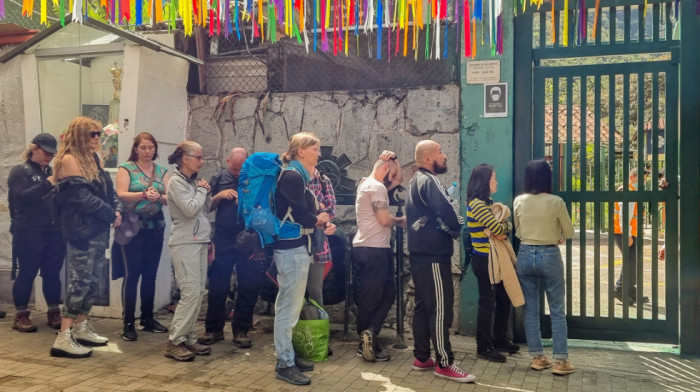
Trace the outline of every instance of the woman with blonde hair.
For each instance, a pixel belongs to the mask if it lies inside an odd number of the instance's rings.
[[[292,343],[292,331],[298,320],[303,303],[311,257],[311,240],[309,236],[316,226],[325,229],[325,235],[335,234],[335,225],[329,222],[330,218],[327,212],[316,213],[318,204],[315,196],[308,186],[320,156],[320,141],[313,133],[301,132],[291,138],[287,152],[282,155],[282,161],[289,166],[280,176],[275,196],[277,216],[282,220],[286,221],[285,217],[290,213],[294,223],[298,228],[298,235],[293,238],[281,238],[275,243],[274,261],[277,268],[279,289],[275,304],[274,341],[278,356],[276,371],[277,378],[295,385],[308,385],[312,381],[301,372],[313,370],[313,363],[295,355]]]
[[[16,315],[12,328],[20,332],[36,332],[37,328],[30,319],[29,300],[36,276],[41,271],[43,292],[48,308],[47,316],[49,326],[56,329],[60,328],[60,311],[61,283],[59,275],[67,248],[65,242],[61,237],[58,226],[51,218],[47,204],[43,202],[43,197],[49,193],[52,188],[52,170],[49,165],[56,152],[57,140],[49,133],[40,133],[34,137],[22,155],[24,162],[12,168],[8,178],[8,197],[11,220],[10,231],[13,237],[13,260],[16,259],[20,268],[12,289]]]
[[[69,125],[62,144],[55,158],[54,176],[58,183],[55,190],[54,204],[58,211],[61,233],[68,244],[66,262],[67,276],[65,300],[61,313],[61,322],[60,331],[51,351],[51,355],[75,358],[91,356],[92,350],[82,345],[105,345],[109,339],[97,334],[89,323],[87,317],[98,294],[98,284],[104,277],[100,275],[107,270],[106,250],[108,246],[110,225],[120,226],[123,207],[118,199],[109,174],[104,171],[98,154],[102,127],[100,123],[87,117],[76,117]]]
[[[168,163],[176,165],[177,169],[169,182],[167,189],[168,201],[172,223],[168,242],[177,283],[180,290],[180,298],[172,320],[165,356],[178,361],[192,361],[195,355],[207,355],[211,353],[211,347],[198,343],[195,326],[201,306],[204,293],[207,274],[207,246],[211,239],[211,227],[206,214],[210,210],[211,200],[210,184],[204,179],[197,179],[197,175],[203,164],[202,147],[194,141],[183,141],[177,145],[176,149],[168,158]]]
[[[138,340],[135,325],[135,313],[137,294],[140,279],[140,288],[141,306],[140,323],[142,330],[158,333],[165,333],[169,330],[154,319],[154,302],[156,278],[163,245],[165,223],[162,208],[167,202],[166,190],[170,177],[166,168],[153,162],[158,158],[158,143],[149,132],[141,132],[134,139],[128,160],[120,165],[116,177],[116,189],[120,199],[130,211],[138,217],[139,231],[126,245],[114,244],[112,249],[113,271],[113,279],[124,277],[122,284],[123,319],[124,323],[122,336],[123,340],[132,341]]]

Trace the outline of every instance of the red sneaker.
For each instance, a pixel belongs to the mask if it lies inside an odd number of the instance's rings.
[[[419,361],[416,357],[412,365],[412,369],[415,370],[420,371],[424,371],[433,369],[438,365],[435,361],[431,356],[429,359],[424,362]]]
[[[437,366],[435,368],[434,374],[439,377],[458,382],[462,383],[473,382],[475,381],[476,377],[462,370],[454,364],[453,364],[448,367],[444,368]]]

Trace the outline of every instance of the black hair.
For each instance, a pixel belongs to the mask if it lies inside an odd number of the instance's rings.
[[[467,203],[474,199],[479,199],[485,201],[489,200],[491,195],[490,188],[490,184],[491,176],[495,171],[494,167],[488,164],[478,164],[472,171],[467,188]]]
[[[552,170],[548,162],[543,159],[537,159],[529,161],[525,170],[524,191],[529,194],[552,193]]]

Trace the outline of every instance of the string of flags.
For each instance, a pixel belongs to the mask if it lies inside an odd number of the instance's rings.
[[[53,8],[58,10],[60,24],[65,25],[65,14],[70,11],[74,22],[81,22],[88,14],[88,10],[99,5],[106,22],[116,25],[142,25],[145,21],[166,22],[170,28],[176,29],[176,21],[181,20],[185,35],[192,35],[195,26],[201,26],[211,35],[222,35],[227,39],[234,34],[238,40],[245,39],[276,42],[281,34],[296,39],[307,51],[349,55],[350,34],[358,39],[361,34],[370,35],[376,30],[376,52],[369,55],[378,59],[412,55],[418,60],[420,36],[424,37],[425,46],[422,55],[427,59],[448,58],[450,53],[460,54],[460,41],[456,39],[454,50],[448,49],[448,33],[450,29],[462,30],[464,34],[464,57],[476,58],[478,48],[487,47],[492,58],[504,52],[503,0],[36,0],[40,2],[40,23],[47,25],[47,3],[51,1]],[[588,26],[586,0],[563,0],[563,31],[569,32],[569,14],[576,18],[575,38],[578,45],[585,40]],[[557,38],[555,22],[555,0],[549,0],[551,4],[551,40],[553,45],[558,38],[562,46],[569,46],[568,33]],[[22,15],[31,18],[34,13],[34,0],[22,0]],[[593,31],[594,38],[599,16],[600,0],[595,0]],[[514,0],[513,8],[516,15],[520,8],[525,13],[527,0]],[[545,0],[529,0],[530,6],[539,10]],[[0,21],[5,17],[5,0],[0,0]],[[250,34],[243,34],[243,28],[250,29]],[[648,0],[644,0],[644,14]]]

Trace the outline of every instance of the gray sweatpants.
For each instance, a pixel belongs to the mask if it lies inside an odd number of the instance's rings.
[[[195,344],[197,340],[195,325],[200,310],[205,289],[207,274],[207,243],[194,243],[193,244],[171,245],[170,250],[176,278],[180,291],[180,298],[171,325],[169,339],[173,344],[185,343],[189,345]]]

